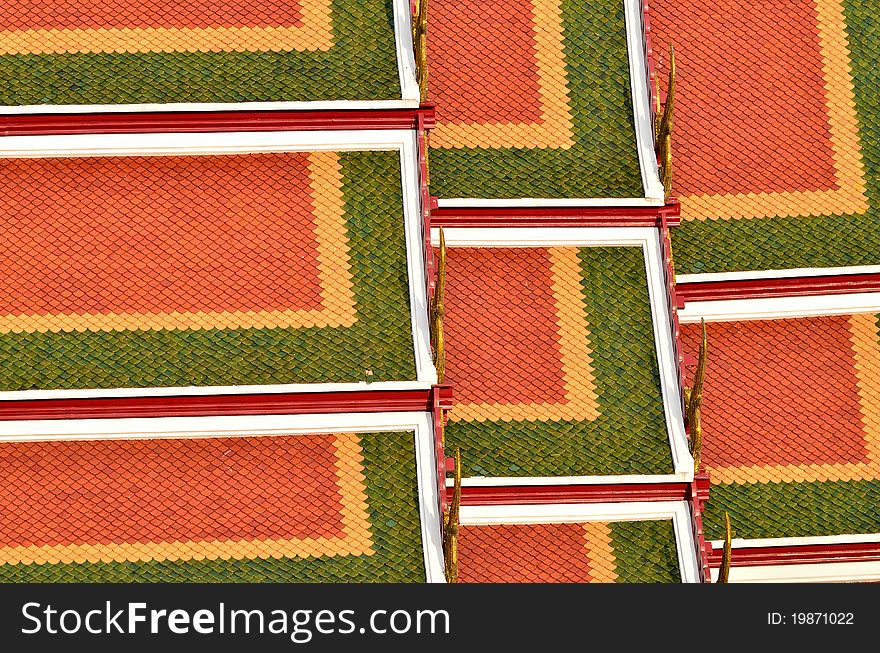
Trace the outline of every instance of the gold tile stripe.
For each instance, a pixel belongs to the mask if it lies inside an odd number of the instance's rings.
[[[570,106],[570,99],[565,70],[564,35],[560,0],[533,0],[535,42],[537,61],[542,123],[491,123],[469,124],[438,123],[430,135],[432,147],[447,148],[479,147],[484,148],[554,148],[567,149],[574,145],[573,124]]]
[[[599,415],[599,407],[592,365],[592,351],[589,344],[590,336],[582,285],[581,265],[577,247],[554,247],[548,249],[551,260],[551,270],[560,348],[563,367],[566,400],[558,403],[458,403],[448,417],[453,421],[528,420],[595,420]]]
[[[600,583],[615,583],[618,578],[616,567],[616,558],[613,546],[610,524],[605,522],[589,522],[584,524],[586,539],[586,553],[590,566],[590,571],[592,578],[591,582]]]
[[[138,28],[37,29],[0,31],[0,55],[87,53],[195,52],[290,51],[328,51],[333,44],[331,0],[312,0],[302,4],[302,27],[278,27]]]
[[[850,55],[841,0],[815,0],[818,17],[818,22],[831,144],[835,162],[835,175],[839,186],[838,190],[732,194],[726,195],[690,195],[682,198],[682,218],[688,220],[761,218],[765,217],[843,214],[861,214],[869,209],[866,191],[850,62]]]
[[[0,564],[79,564],[92,563],[234,559],[247,559],[276,557],[322,557],[352,555],[370,555],[374,553],[366,502],[365,479],[363,472],[363,460],[359,437],[354,434],[340,434],[336,436],[337,476],[341,479],[338,488],[341,498],[344,536],[294,539],[234,540],[151,542],[0,547]]]
[[[261,328],[350,327],[356,322],[356,307],[350,263],[341,170],[338,154],[334,152],[314,152],[309,154],[310,185],[314,190],[314,212],[318,275],[321,288],[322,308],[297,310],[139,313],[26,315],[0,315],[0,333],[80,331],[115,331],[145,329],[168,329]]]
[[[876,316],[872,314],[858,314],[849,317],[850,338],[855,357],[855,365],[865,437],[867,462],[855,463],[748,466],[707,466],[714,483],[754,483],[880,480],[880,380],[880,336],[878,332]]]

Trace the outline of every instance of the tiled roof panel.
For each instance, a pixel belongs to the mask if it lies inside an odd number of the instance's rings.
[[[682,0],[658,0],[651,4],[652,41],[656,56],[666,51],[669,43],[675,43],[678,73],[673,142],[674,193],[681,199],[683,224],[672,233],[678,273],[699,273],[880,264],[880,123],[877,97],[880,11],[876,4],[849,0],[814,0],[693,3]]]
[[[218,2],[110,0],[68,0],[50,3],[0,3],[0,73],[7,82],[0,93],[0,105],[98,105],[195,102],[210,103],[345,100],[389,100],[401,98],[393,23],[385,0],[223,0]]]
[[[424,575],[412,433],[336,434],[42,442],[0,444],[0,454],[5,472],[0,489],[0,580],[8,581],[330,581],[424,581]]]
[[[452,445],[461,445],[465,476],[537,476],[607,474],[671,473],[671,455],[666,432],[642,250],[634,247],[475,248],[448,248],[444,328],[447,350],[446,380],[456,386],[456,405],[450,413],[446,436]]]
[[[490,5],[474,0],[432,0],[429,4],[429,32],[430,98],[437,102],[437,127],[431,133],[432,192],[442,198],[551,198],[640,197],[644,195],[637,156],[622,3],[611,0],[506,0]]]
[[[6,182],[0,194],[0,221],[4,234],[0,254],[8,263],[9,280],[0,292],[0,350],[5,361],[0,377],[2,390],[412,380],[415,375],[409,308],[398,154],[392,152],[297,152],[235,155],[92,157],[0,160]]]
[[[712,479],[707,527],[710,536],[720,537],[722,511],[728,510],[738,537],[754,538],[880,532],[880,512],[877,501],[880,490],[880,326],[874,313],[840,316],[717,323],[707,325],[709,352],[703,410],[704,443],[702,457]],[[683,351],[695,354],[699,346],[699,325],[682,326]]]
[[[547,583],[680,582],[674,532],[670,521],[610,522],[534,524],[463,525],[460,530],[459,553],[459,581],[471,583]]]

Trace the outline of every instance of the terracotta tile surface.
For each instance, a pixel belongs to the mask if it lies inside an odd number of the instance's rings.
[[[0,220],[5,235],[0,249],[9,277],[0,294],[0,332],[144,328],[204,328],[227,326],[341,325],[354,321],[339,164],[335,154],[275,154],[34,159],[8,159],[0,163],[5,179]]]
[[[653,51],[665,60],[669,42],[675,44],[679,71],[675,111],[676,131],[674,139],[675,191],[682,201],[684,219],[752,218],[865,212],[867,205],[851,73],[851,65],[841,0],[799,0],[783,2],[721,0],[710,5],[679,0],[659,0],[651,5]]]
[[[875,376],[880,348],[875,315],[844,316],[736,322],[708,324],[707,330],[710,350],[703,412],[704,432],[703,459],[716,482],[748,482],[880,479],[880,465],[876,416],[880,377]],[[698,347],[699,326],[685,324],[681,330],[684,352],[695,352]]]
[[[447,258],[447,288],[444,330],[447,343],[447,380],[457,387],[457,406],[449,417],[454,420],[468,419],[593,418],[597,413],[593,374],[590,364],[589,326],[580,279],[579,263],[576,248],[449,248]]]

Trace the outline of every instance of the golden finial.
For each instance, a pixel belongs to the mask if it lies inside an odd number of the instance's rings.
[[[691,438],[691,453],[694,459],[694,472],[698,473],[701,462],[702,435],[701,412],[703,397],[703,391],[707,361],[707,336],[705,318],[701,322],[702,334],[697,367],[694,378],[694,383],[692,387],[684,389],[685,407]]]
[[[669,73],[668,78],[666,100],[661,114],[659,110],[656,120],[656,133],[657,153],[661,168],[661,180],[666,198],[671,195],[672,175],[672,156],[671,137],[673,125],[673,116],[676,85],[676,66],[674,46],[670,45]],[[657,102],[659,107],[659,93],[657,93]]]
[[[446,246],[444,230],[440,227],[440,243],[438,256],[437,277],[433,298],[430,309],[431,329],[434,362],[437,373],[438,383],[442,383],[445,377],[445,346],[443,330],[445,284],[446,280]]]
[[[448,583],[456,583],[458,578],[458,541],[460,518],[461,488],[461,458],[460,449],[456,447],[455,454],[454,488],[453,497],[448,512],[444,515],[443,528],[443,546],[445,566],[445,575]]]
[[[732,554],[732,534],[729,514],[725,511],[725,539],[721,565],[719,569],[719,573],[716,583],[728,583]]]
[[[420,93],[420,101],[425,103],[427,96],[427,84],[428,78],[427,55],[427,41],[426,37],[427,29],[427,0],[415,0],[415,13],[413,19],[413,42],[416,68],[416,72]]]

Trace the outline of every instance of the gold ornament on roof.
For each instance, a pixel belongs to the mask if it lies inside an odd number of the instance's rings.
[[[697,366],[693,386],[684,388],[685,410],[690,433],[690,448],[694,463],[694,472],[697,473],[701,464],[701,453],[703,438],[701,419],[701,410],[707,360],[707,336],[705,318],[701,323],[702,333]]]
[[[433,353],[433,359],[437,374],[437,383],[442,383],[445,377],[445,344],[443,330],[445,283],[446,279],[446,246],[444,230],[440,227],[440,244],[439,248],[435,290],[431,303],[430,311],[431,338]]]
[[[427,9],[427,0],[415,0],[415,10],[413,18],[413,42],[415,59],[416,73],[420,94],[420,101],[425,102],[427,98],[428,66],[427,65],[427,24],[428,20]]]
[[[660,166],[660,175],[666,199],[670,198],[672,185],[672,151],[671,140],[673,125],[673,115],[676,85],[676,66],[674,46],[670,45],[669,70],[667,86],[666,100],[661,111],[659,95],[659,82],[655,82],[655,99],[656,103],[655,112],[656,151]]]
[[[458,541],[460,521],[461,486],[461,458],[460,449],[456,448],[454,457],[455,463],[453,498],[443,520],[443,547],[445,566],[445,575],[448,583],[456,583],[458,578]]]
[[[732,532],[729,514],[725,511],[725,539],[721,565],[719,569],[719,573],[716,583],[728,583],[732,554]]]

